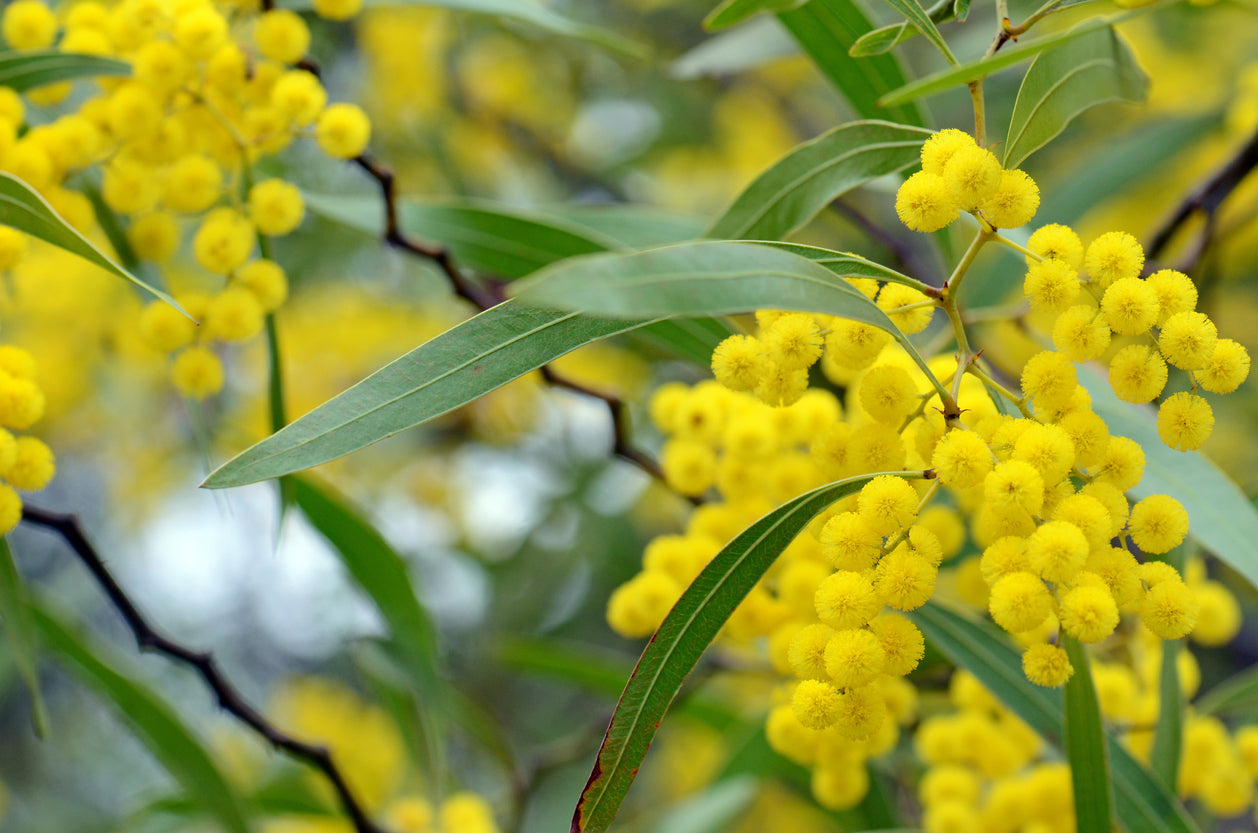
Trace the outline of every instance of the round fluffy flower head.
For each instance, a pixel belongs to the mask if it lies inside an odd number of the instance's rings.
[[[809,679],[801,681],[796,687],[791,699],[791,708],[796,718],[803,726],[818,731],[827,729],[838,720],[840,705],[840,695],[834,685],[826,681]]]
[[[1107,447],[1110,439],[1107,425],[1102,418],[1090,410],[1078,410],[1068,413],[1059,419],[1057,424],[1067,435],[1074,445],[1075,461],[1081,468],[1088,468],[1098,463]]]
[[[1114,535],[1113,523],[1107,507],[1097,498],[1087,494],[1075,493],[1061,499],[1053,509],[1051,519],[1071,523],[1082,531],[1092,550],[1107,546]],[[1125,504],[1122,513],[1126,514]]]
[[[1194,310],[1198,299],[1198,293],[1194,283],[1188,276],[1175,270],[1164,269],[1151,274],[1145,279],[1157,295],[1160,309],[1159,324],[1177,313]]]
[[[290,70],[281,75],[272,88],[270,95],[270,104],[292,124],[303,126],[313,123],[323,110],[327,99],[326,92],[318,78],[308,71],[302,70]]]
[[[1143,552],[1158,554],[1166,553],[1183,542],[1189,527],[1189,519],[1186,511],[1180,502],[1168,495],[1151,495],[1139,501],[1132,509],[1129,520],[1129,530],[1133,541]]]
[[[870,737],[883,723],[887,715],[886,698],[881,685],[873,684],[848,689],[841,694],[838,718],[833,727],[842,736],[854,739],[862,739]]]
[[[1022,633],[1032,630],[1042,624],[1052,611],[1052,598],[1043,581],[1031,572],[1016,571],[1004,575],[993,584],[988,602],[989,610],[995,622],[1010,633]]]
[[[255,296],[243,288],[228,287],[213,297],[207,309],[204,323],[207,335],[226,341],[242,341],[252,337],[260,331],[263,325],[263,312]]]
[[[870,528],[860,515],[854,512],[844,512],[829,519],[821,529],[820,542],[823,555],[831,565],[840,570],[851,571],[860,571],[872,568],[881,544],[881,537]]]
[[[1015,442],[1011,459],[1023,461],[1033,466],[1040,474],[1046,486],[1056,484],[1062,481],[1070,471],[1075,461],[1075,448],[1067,433],[1058,425],[1045,425],[1036,423],[1028,427]]]
[[[12,461],[0,474],[14,489],[31,492],[42,490],[55,474],[55,461],[53,453],[47,445],[37,438],[26,436],[16,438],[16,452]]]
[[[1030,235],[1027,246],[1028,250],[1046,259],[1055,259],[1076,270],[1083,264],[1083,246],[1078,236],[1070,227],[1059,224],[1049,224],[1038,229]],[[1036,261],[1028,256],[1027,265],[1032,266]]]
[[[196,326],[194,322],[166,302],[158,300],[149,303],[140,314],[139,325],[139,333],[141,338],[152,347],[163,352],[171,352],[192,342],[196,332]]]
[[[767,361],[762,354],[761,344],[756,338],[746,335],[735,335],[726,338],[714,349],[711,365],[715,378],[728,389],[735,391],[749,391],[756,387]]]
[[[869,622],[880,610],[881,604],[872,582],[862,574],[852,571],[839,571],[827,577],[817,586],[814,601],[818,618],[827,625],[840,630],[860,627]]]
[[[898,432],[896,427],[870,422],[853,431],[849,451],[849,459],[855,471],[862,472],[891,471],[905,468],[907,454],[904,443]]]
[[[228,35],[228,24],[222,14],[209,5],[191,8],[178,15],[174,25],[173,38],[176,45],[188,56],[195,59],[206,59],[212,55],[226,42]]]
[[[1027,540],[1027,555],[1035,571],[1046,580],[1056,583],[1069,580],[1082,569],[1087,559],[1090,548],[1086,537],[1080,529],[1071,523],[1063,521],[1050,521],[1039,526]]]
[[[1138,404],[1150,402],[1163,391],[1168,377],[1167,365],[1160,353],[1143,344],[1133,344],[1122,349],[1111,359],[1109,371],[1109,382],[1116,396],[1123,401]]]
[[[1195,450],[1201,447],[1211,434],[1214,424],[1214,416],[1210,405],[1204,398],[1188,392],[1179,392],[1163,402],[1159,408],[1157,420],[1158,433],[1163,442],[1169,447],[1179,451]]]
[[[1064,355],[1051,351],[1044,351],[1033,356],[1024,366],[1021,378],[1021,385],[1023,393],[1033,400],[1035,407],[1049,410],[1054,410],[1068,403],[1075,393],[1078,384],[1076,371],[1070,359]]]
[[[326,19],[337,21],[347,20],[358,14],[362,7],[364,0],[313,0],[312,5],[316,14]]]
[[[1195,627],[1199,613],[1199,607],[1192,590],[1180,580],[1168,580],[1160,582],[1146,593],[1140,608],[1141,619],[1147,628],[1160,638],[1170,640],[1180,638],[1189,634]]]
[[[937,568],[925,559],[909,552],[907,548],[899,547],[879,561],[875,574],[875,585],[884,604],[899,610],[913,610],[924,604],[933,594],[937,578]]]
[[[1160,310],[1156,292],[1147,282],[1137,277],[1123,277],[1113,281],[1105,291],[1101,304],[1102,311],[1110,328],[1116,335],[1135,335],[1145,332],[1157,322]]]
[[[913,288],[898,284],[887,284],[877,298],[877,305],[883,310],[903,333],[911,335],[922,331],[929,325],[934,311],[934,305],[917,306],[923,304],[929,304],[930,300],[926,295]],[[912,305],[913,309],[903,309]]]
[[[217,164],[201,154],[190,154],[180,158],[167,170],[164,186],[165,190],[164,201],[167,208],[177,212],[200,213],[217,201],[222,187],[222,174]]]
[[[1085,257],[1085,267],[1090,277],[1097,282],[1102,288],[1106,288],[1115,281],[1124,278],[1136,278],[1140,273],[1144,263],[1144,252],[1138,241],[1130,233],[1115,231],[1102,234],[1088,246]]]
[[[1068,634],[1085,643],[1099,642],[1114,632],[1119,620],[1118,606],[1106,585],[1089,584],[1073,588],[1062,596],[1059,616],[1062,626]]]
[[[985,582],[991,585],[1004,576],[1017,572],[1030,572],[1032,568],[1026,553],[1026,538],[1014,536],[1005,536],[995,541],[984,550],[980,562],[980,572]]]
[[[951,194],[945,181],[940,175],[920,171],[909,177],[898,189],[896,199],[896,211],[902,222],[910,229],[921,232],[932,232],[947,226],[959,216],[960,208]]]
[[[292,231],[301,221],[304,215],[304,202],[299,189],[294,184],[275,178],[256,183],[249,191],[249,202],[250,216],[259,232],[269,235],[283,235]]]
[[[792,637],[787,650],[788,662],[794,674],[801,679],[825,679],[827,675],[824,658],[827,644],[835,632],[833,628],[821,623],[817,623],[800,628]]]
[[[810,790],[813,798],[821,807],[834,811],[848,810],[859,804],[869,791],[869,777],[866,769],[844,762],[834,766],[819,766],[811,771]]]
[[[166,261],[176,253],[180,242],[181,233],[177,220],[169,211],[155,211],[133,221],[126,233],[129,242],[137,257],[159,263]]]
[[[254,296],[264,312],[272,312],[279,308],[287,298],[288,288],[286,275],[282,267],[273,261],[265,259],[259,259],[248,262],[234,274],[232,280],[233,285],[246,290]]]
[[[208,214],[193,239],[193,251],[198,263],[209,271],[221,274],[227,274],[245,263],[254,245],[254,226],[250,221],[234,209],[220,208]]]
[[[1184,370],[1195,370],[1203,367],[1213,354],[1217,343],[1217,330],[1213,322],[1204,314],[1191,311],[1183,311],[1165,318],[1159,338],[1159,346],[1164,357],[1172,365]]]
[[[711,486],[715,478],[716,470],[716,459],[712,448],[705,443],[689,440],[671,440],[664,445],[661,457],[661,465],[667,484],[683,495],[696,496],[701,494]]]
[[[1225,585],[1216,581],[1207,580],[1194,585],[1193,590],[1199,605],[1199,616],[1192,635],[1195,643],[1210,647],[1222,647],[1233,639],[1239,631],[1241,624],[1241,611],[1236,598]]]
[[[862,369],[873,362],[891,339],[891,335],[886,331],[872,325],[845,319],[836,319],[825,342],[825,348],[830,359],[845,367],[853,369]]]
[[[37,365],[34,358],[30,352],[22,348],[12,345],[0,345],[0,370],[14,377],[32,380],[37,378]]]
[[[935,133],[924,142],[920,153],[923,171],[936,175],[942,176],[949,160],[960,150],[978,147],[971,135],[958,129],[948,128]]]
[[[886,659],[885,652],[877,636],[867,629],[855,629],[839,630],[832,636],[825,650],[825,664],[827,672],[835,685],[845,689],[871,682],[884,671]]]
[[[950,431],[936,444],[931,461],[941,483],[956,489],[966,489],[979,485],[993,468],[992,454],[986,443],[973,431]]]
[[[909,373],[896,365],[879,365],[870,369],[862,378],[859,385],[859,397],[861,405],[869,415],[879,422],[897,424],[916,408],[918,397],[917,387]]]
[[[637,575],[613,591],[608,601],[607,620],[613,631],[625,637],[636,638],[649,635],[657,628],[682,592],[682,587],[669,575],[658,572],[644,572]]]
[[[27,251],[27,240],[24,234],[9,226],[0,225],[0,271],[9,271],[19,263]]]
[[[42,390],[30,379],[12,376],[7,373],[0,373],[0,425],[10,428],[21,429],[28,428],[42,417],[45,409],[45,398]]]
[[[41,0],[16,0],[5,8],[0,24],[5,40],[13,49],[22,50],[43,48],[52,45],[58,30],[58,24],[52,11]]]
[[[1075,270],[1063,260],[1046,259],[1030,264],[1024,283],[1024,293],[1029,300],[1033,309],[1059,313],[1065,311],[1078,296],[1081,286]]]
[[[1017,228],[1029,222],[1034,216],[1040,201],[1039,189],[1034,180],[1021,170],[1007,170],[1002,172],[1001,181],[994,194],[980,205],[981,214],[996,228]]]
[[[320,116],[315,126],[315,139],[320,148],[331,157],[341,159],[351,159],[363,154],[370,139],[371,127],[370,122],[364,111],[356,105],[343,103],[329,105]]]
[[[877,535],[889,536],[912,523],[919,500],[916,490],[905,479],[889,475],[882,475],[872,479],[862,487],[858,497],[859,515]]]
[[[1024,651],[1022,663],[1024,672],[1028,680],[1037,685],[1044,687],[1058,687],[1066,683],[1073,674],[1074,670],[1065,651],[1057,646],[1049,644],[1036,644]]]
[[[1117,436],[1112,437],[1096,469],[1093,473],[1094,482],[1106,483],[1123,492],[1135,487],[1142,478],[1145,465],[1145,455],[1139,444],[1129,438]]]
[[[924,655],[924,638],[919,629],[905,617],[895,614],[883,613],[870,622],[869,629],[878,639],[882,646],[885,659],[883,673],[893,676],[905,676],[915,669]]]
[[[1213,352],[1202,368],[1196,374],[1198,381],[1203,389],[1213,393],[1232,393],[1247,378],[1250,367],[1250,358],[1245,347],[1230,339],[1218,339]]]
[[[1032,515],[1036,514],[1042,509],[1044,492],[1044,481],[1037,469],[1028,463],[1017,460],[1010,460],[998,464],[984,480],[984,500],[996,511],[1006,514],[1020,512]]]
[[[953,197],[963,209],[974,209],[992,196],[1000,184],[1003,172],[999,160],[989,151],[976,145],[957,148],[945,164],[942,176]]]
[[[296,63],[305,55],[310,43],[310,32],[303,19],[294,12],[284,9],[272,9],[259,16],[255,24],[254,33],[254,41],[263,57],[286,64]]]
[[[766,365],[753,393],[761,402],[776,407],[784,407],[796,404],[808,388],[808,368],[792,368],[766,361]]]
[[[823,346],[823,338],[814,316],[803,313],[789,313],[779,317],[762,332],[760,340],[766,354],[771,361],[786,368],[793,369],[808,368],[821,357]]]
[[[176,358],[172,367],[172,381],[182,395],[195,399],[204,399],[219,392],[223,386],[224,374],[222,365],[216,354],[203,347],[193,346],[181,352]]]
[[[954,764],[945,764],[931,767],[924,772],[918,786],[918,796],[923,806],[930,806],[950,801],[958,801],[970,806],[976,806],[980,797],[981,785],[977,774],[967,767]]]

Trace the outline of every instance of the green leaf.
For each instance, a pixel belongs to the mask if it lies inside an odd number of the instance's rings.
[[[1082,35],[1038,55],[1024,78],[1017,97],[1005,145],[1004,168],[1018,168],[1024,160],[1063,131],[1067,125],[1087,109],[1110,101],[1123,100],[1135,102],[1144,101],[1148,91],[1148,80],[1125,45],[1111,26]]]
[[[747,810],[760,791],[760,779],[749,774],[720,780],[693,796],[668,809],[652,826],[653,833],[719,833],[729,828],[734,821]]]
[[[241,800],[208,753],[170,705],[135,679],[137,675],[116,670],[119,664],[105,645],[89,641],[77,634],[62,616],[47,605],[32,603],[30,609],[35,626],[46,646],[71,661],[77,672],[121,711],[135,728],[138,736],[161,763],[180,783],[184,790],[201,804],[205,812],[231,833],[248,833],[249,829]]]
[[[886,54],[856,59],[849,54],[852,45],[874,25],[854,0],[810,0],[798,8],[778,14],[778,18],[850,105],[859,117],[871,119],[885,119],[899,123],[922,127],[928,124],[923,110],[917,104],[885,105],[879,103],[879,97],[906,85],[906,76],[895,55]]]
[[[742,192],[706,233],[709,238],[779,240],[804,225],[837,197],[875,178],[897,172],[918,163],[922,144],[932,134],[927,130],[880,121],[858,121],[840,126],[795,148],[760,175]]]
[[[918,34],[917,30],[905,21],[874,29],[868,32],[858,38],[849,49],[849,54],[853,57],[865,57],[884,54],[899,44]]]
[[[709,562],[678,600],[646,647],[618,702],[589,780],[578,803],[571,828],[574,833],[600,833],[612,823],[668,707],[707,648],[731,614],[787,546],[814,516],[832,503],[856,491],[877,474],[869,474],[832,483],[799,496],[770,512],[736,536]],[[921,478],[920,471],[900,475]]]
[[[506,278],[518,278],[558,259],[616,248],[615,241],[593,230],[560,218],[471,199],[420,201],[406,199],[398,204],[400,226],[410,235],[448,247],[456,262],[463,266]],[[383,205],[379,197],[308,194],[304,195],[307,206],[314,213],[377,237],[384,233]]]
[[[650,247],[691,240],[702,236],[705,222],[699,218],[647,206],[623,203],[601,204],[564,204],[545,207],[535,213],[546,218],[557,218],[580,227],[593,242],[611,241],[616,246],[627,248]]]
[[[18,670],[28,690],[31,702],[33,727],[40,738],[46,737],[49,723],[39,683],[36,659],[36,637],[25,590],[18,572],[6,537],[0,536],[0,614],[6,639]]]
[[[751,20],[702,41],[679,57],[669,67],[669,76],[681,80],[692,80],[704,77],[730,75],[753,70],[779,58],[799,54],[799,46],[774,18],[765,17]]]
[[[1135,406],[1117,399],[1105,378],[1093,368],[1080,368],[1078,379],[1091,395],[1093,410],[1104,419],[1112,435],[1127,437],[1139,443],[1144,451],[1146,461],[1144,477],[1130,493],[1138,499],[1154,494],[1165,494],[1175,498],[1184,506],[1190,520],[1189,535],[1218,558],[1233,567],[1253,585],[1258,588],[1258,511],[1241,490],[1208,458],[1197,452],[1179,452],[1167,447],[1159,438],[1154,410],[1145,406]]]
[[[1258,666],[1254,666],[1238,673],[1218,684],[1196,699],[1193,705],[1195,712],[1204,715],[1241,715],[1248,716],[1258,709]]]
[[[939,650],[957,665],[970,671],[1001,701],[1051,744],[1061,749],[1065,735],[1064,718],[1060,701],[1053,691],[1031,684],[1022,672],[1019,651],[1010,645],[1003,633],[990,626],[969,620],[932,602],[908,615]],[[1117,742],[1106,737],[1118,822],[1128,831],[1144,833],[1198,833],[1198,829],[1174,795],[1168,791]]]
[[[32,50],[28,51],[0,51],[0,85],[20,93],[56,82],[96,76],[125,76],[131,73],[131,64],[115,59],[85,54],[64,53],[54,50]]]
[[[705,367],[710,365],[712,353],[722,340],[741,331],[730,324],[727,320],[719,318],[674,318],[655,322],[632,333],[630,337],[665,350],[679,357]]]
[[[992,56],[982,57],[953,66],[911,82],[879,98],[878,105],[888,107],[897,106],[958,87],[1020,63],[1040,53],[1087,34],[1098,31],[1145,13],[1162,8],[1175,0],[1165,1],[1105,18],[1091,19],[1067,31],[1032,40],[1019,42],[1016,48],[1003,50]]]
[[[927,39],[931,41],[950,64],[956,65],[957,61],[946,42],[929,16],[915,0],[885,0],[888,4],[907,20],[913,24]]]
[[[440,687],[437,632],[428,614],[419,602],[405,561],[362,514],[330,490],[306,478],[292,478],[295,503],[318,532],[323,535],[339,554],[342,562],[354,580],[371,598],[389,627],[391,639],[404,659],[413,681],[426,695],[435,695]]]
[[[557,35],[587,41],[638,58],[646,57],[647,49],[642,44],[600,27],[576,21],[562,15],[537,0],[365,0],[365,5],[383,7],[412,6],[447,9],[451,11],[490,16],[499,19],[523,22]],[[313,8],[311,0],[289,0],[280,5],[295,10],[307,10]]]
[[[1159,713],[1155,731],[1151,762],[1153,773],[1168,791],[1175,791],[1177,787],[1183,737],[1184,702],[1178,674],[1178,654],[1182,640],[1167,640],[1162,642],[1162,654],[1159,684]]]
[[[585,344],[634,329],[645,322],[612,321],[526,308],[509,300],[466,321],[413,350],[232,459],[211,474],[202,485],[208,488],[227,488],[294,473],[343,456],[406,429],[437,418]]]
[[[781,12],[801,5],[806,0],[724,0],[704,19],[703,26],[709,30],[718,30],[732,25],[762,12]]]
[[[1065,635],[1062,642],[1074,671],[1064,691],[1065,710],[1064,723],[1065,749],[1071,770],[1077,833],[1109,833],[1113,830],[1112,793],[1106,737],[1090,666],[1090,660],[1085,648],[1074,638]]]
[[[24,182],[8,173],[0,171],[0,222],[67,251],[135,284],[183,312],[182,308],[168,294],[151,286],[129,272],[93,244],[83,235],[66,222],[40,194]]]
[[[953,7],[954,18],[959,22],[964,22],[968,16],[971,0],[955,0]]]

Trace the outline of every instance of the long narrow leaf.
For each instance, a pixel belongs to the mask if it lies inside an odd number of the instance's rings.
[[[950,64],[957,64],[956,59],[931,18],[921,7],[916,0],[885,0],[889,5],[917,28],[920,33],[930,40]]]
[[[1159,682],[1159,714],[1155,730],[1151,764],[1153,773],[1167,789],[1173,791],[1177,789],[1179,766],[1182,753],[1184,705],[1182,691],[1180,686],[1177,661],[1181,640],[1165,640],[1162,645],[1162,653]]]
[[[92,55],[68,53],[52,50],[0,51],[0,85],[20,93],[52,83],[84,77],[129,75],[132,69],[128,63],[111,58]]]
[[[153,754],[180,783],[190,796],[198,801],[206,813],[231,833],[248,833],[249,829],[241,800],[208,753],[169,704],[136,680],[134,674],[120,672],[105,646],[87,641],[49,606],[31,604],[32,619],[41,638],[49,649],[65,657],[90,685],[117,707],[137,731],[137,735]]]
[[[1111,26],[1083,35],[1037,55],[1024,78],[1017,97],[1005,145],[1004,168],[1019,168],[1024,160],[1063,131],[1069,123],[1089,108],[1111,101],[1143,101],[1148,92],[1148,80],[1125,45]]]
[[[764,12],[774,12],[785,11],[802,4],[806,0],[723,0],[703,21],[704,27],[709,30],[718,30],[740,22],[754,15]]]
[[[681,80],[692,80],[704,77],[719,77],[752,71],[780,58],[797,55],[800,51],[798,44],[776,18],[766,16],[750,20],[703,40],[676,59],[669,67],[669,76]]]
[[[813,517],[834,502],[859,490],[875,473],[829,484],[800,496],[773,510],[734,538],[705,567],[678,600],[648,644],[621,695],[591,775],[574,813],[572,833],[597,833],[608,828],[615,817],[667,709],[690,673],[728,618],[782,552]],[[907,477],[923,477],[921,472],[899,473]]]
[[[36,637],[30,611],[27,604],[26,592],[17,569],[6,537],[0,536],[0,621],[8,644],[18,670],[24,681],[30,696],[33,726],[38,736],[43,737],[47,735],[48,719],[38,679],[36,656]]]
[[[527,308],[509,300],[430,340],[222,465],[202,483],[207,488],[228,488],[302,471],[370,445],[393,434],[437,418],[585,344],[642,326],[642,321],[612,321]]]
[[[80,257],[142,288],[182,311],[178,304],[166,293],[146,283],[125,269],[65,221],[40,194],[20,179],[6,172],[0,172],[0,224],[10,226]]]
[[[1019,653],[994,627],[969,620],[932,602],[908,614],[932,644],[956,664],[969,670],[1000,700],[1051,744],[1063,748],[1065,735],[1064,718],[1059,699],[1049,690],[1030,683],[1022,672]],[[1198,829],[1176,798],[1112,738],[1107,738],[1117,818],[1125,830],[1146,833],[1198,833]]]
[[[1203,715],[1249,715],[1258,709],[1258,666],[1253,666],[1232,676],[1210,689],[1194,701],[1193,706],[1196,712]]]
[[[1065,706],[1064,726],[1066,754],[1071,768],[1077,833],[1111,833],[1113,825],[1111,776],[1107,752],[1107,742],[1096,692],[1091,673],[1090,662],[1086,649],[1074,638],[1067,636],[1062,640],[1075,672],[1065,686],[1064,698]]]
[[[872,179],[902,170],[918,162],[921,146],[931,134],[928,130],[879,121],[860,121],[842,125],[794,149],[754,180],[712,226],[705,236],[723,239],[780,239],[804,225],[833,200]]]

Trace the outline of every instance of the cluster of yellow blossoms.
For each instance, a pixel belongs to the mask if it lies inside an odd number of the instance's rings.
[[[295,65],[304,58],[311,36],[303,17],[289,10],[259,11],[257,3],[202,0],[123,0],[111,6],[94,1],[67,3],[61,15],[38,0],[18,0],[5,6],[0,31],[13,50],[55,49],[65,52],[118,58],[131,64],[131,78],[100,78],[100,95],[68,100],[73,83],[63,81],[28,92],[27,100],[47,109],[69,100],[74,108],[52,119],[42,115],[18,135],[26,120],[22,98],[0,87],[0,167],[34,186],[74,226],[91,235],[98,219],[86,194],[71,188],[94,178],[83,173],[99,167],[99,198],[125,228],[126,240],[137,260],[163,266],[178,254],[186,231],[191,231],[191,257],[215,279],[202,282],[210,291],[179,294],[180,302],[200,327],[166,304],[153,303],[144,310],[138,326],[145,339],[162,352],[178,352],[172,367],[174,382],[183,394],[201,399],[218,391],[223,383],[222,365],[210,344],[251,339],[288,294],[285,270],[268,258],[270,237],[288,234],[302,222],[304,206],[300,190],[279,178],[254,179],[254,165],[284,150],[297,137],[312,136],[324,152],[337,159],[352,159],[364,151],[371,131],[367,118],[354,104],[327,104],[327,94],[317,76]],[[315,11],[335,20],[357,13],[362,0],[318,0]],[[21,247],[0,244],[0,261],[11,268]]]
[[[45,408],[45,397],[36,380],[36,362],[26,350],[9,345],[0,345],[0,536],[14,530],[21,518],[22,502],[19,491],[31,492],[43,489],[55,474],[55,461],[53,453],[43,441],[31,436],[14,436],[11,430],[26,430],[41,418]]]

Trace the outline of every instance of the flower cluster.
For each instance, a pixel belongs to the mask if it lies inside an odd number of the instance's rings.
[[[36,381],[37,371],[35,360],[26,350],[9,345],[0,345],[0,535],[9,534],[21,520],[22,502],[18,492],[32,492],[42,490],[55,474],[55,460],[52,451],[43,441],[28,435],[15,436],[12,431],[28,429],[43,416],[45,407],[44,393]]]
[[[96,211],[86,195],[69,187],[86,170],[99,169],[101,202],[123,223],[127,243],[136,259],[165,268],[190,233],[192,258],[215,279],[202,282],[208,290],[180,294],[179,301],[201,327],[160,302],[146,307],[137,326],[152,347],[175,356],[172,368],[175,385],[188,397],[202,398],[216,393],[223,383],[223,370],[212,343],[242,341],[255,336],[288,295],[285,270],[268,258],[269,238],[291,233],[304,218],[301,191],[283,179],[254,177],[255,165],[287,148],[295,138],[311,136],[328,156],[344,160],[361,154],[369,139],[370,124],[354,104],[327,104],[327,94],[317,76],[299,67],[312,38],[303,17],[289,10],[259,11],[253,4],[150,0],[124,0],[110,8],[95,2],[70,3],[61,18],[39,0],[18,0],[5,7],[0,28],[9,46],[17,50],[54,48],[64,52],[114,57],[131,64],[131,78],[99,80],[101,93],[83,100],[68,99],[73,83],[61,82],[29,91],[27,101],[45,108],[71,100],[73,111],[26,120],[24,101],[11,90],[0,87],[0,167],[34,186],[66,220],[87,234],[96,226]],[[335,20],[356,14],[362,0],[319,0],[314,11]],[[11,268],[20,253],[8,240],[0,240],[0,262]]]

